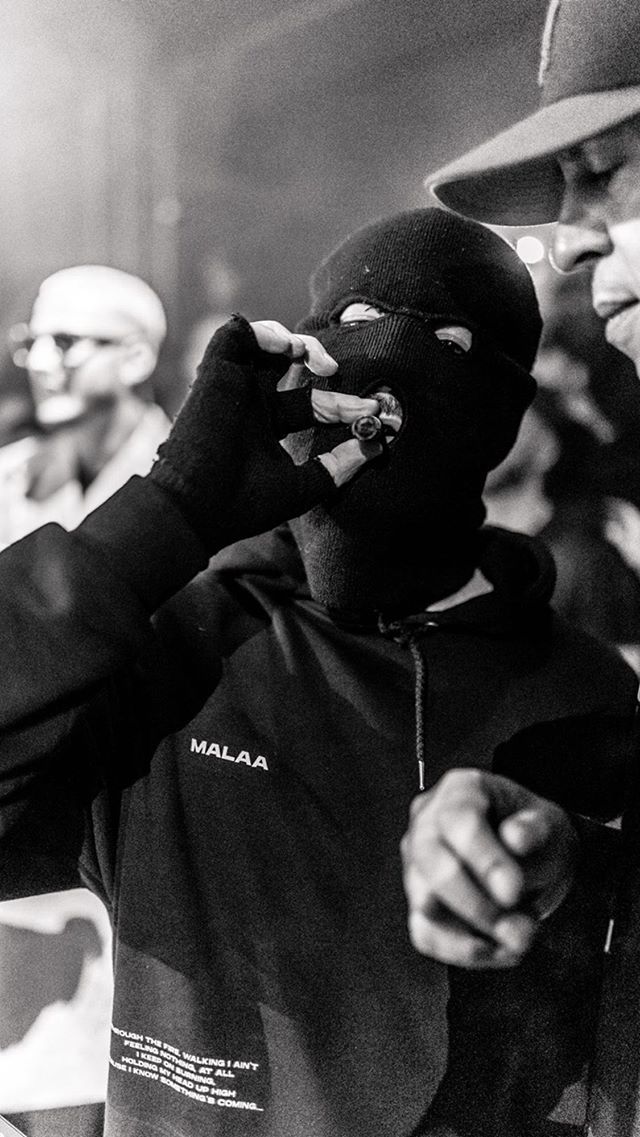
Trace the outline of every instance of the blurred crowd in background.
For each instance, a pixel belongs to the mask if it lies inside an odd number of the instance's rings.
[[[503,464],[488,477],[485,498],[489,522],[542,537],[554,555],[557,575],[553,606],[577,626],[617,647],[640,675],[640,564],[637,553],[640,530],[640,458],[637,441],[640,418],[640,393],[634,366],[605,342],[600,323],[591,309],[588,273],[559,277],[547,261],[531,266],[545,320],[543,336],[534,368],[538,392],[523,422],[516,446]]]
[[[208,339],[232,311],[291,324],[306,308],[306,277],[319,256],[347,232],[376,216],[425,203],[421,180],[442,158],[532,106],[538,95],[523,82],[522,55],[535,58],[544,0],[521,8],[507,0],[431,4],[428,20],[421,0],[403,3],[401,20],[389,21],[387,0],[320,0],[293,5],[271,0],[261,5],[151,0],[110,4],[103,0],[67,3],[26,1],[3,15],[7,127],[0,140],[4,221],[0,244],[5,270],[0,292],[0,545],[7,545],[49,520],[72,526],[133,474],[146,472],[185,395]],[[582,628],[616,645],[640,675],[640,387],[632,365],[606,344],[590,304],[588,275],[559,278],[549,265],[542,233],[542,257],[531,265],[546,323],[535,372],[540,387],[511,456],[490,477],[485,494],[489,523],[543,536],[555,556],[558,576],[555,606]],[[59,1108],[104,1097],[110,996],[109,928],[98,900],[81,891],[0,905],[0,1113]],[[463,118],[476,103],[483,127]]]

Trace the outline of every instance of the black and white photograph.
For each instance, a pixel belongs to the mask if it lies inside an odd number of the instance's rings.
[[[640,1137],[640,4],[631,0],[18,0],[0,12],[0,1137]]]

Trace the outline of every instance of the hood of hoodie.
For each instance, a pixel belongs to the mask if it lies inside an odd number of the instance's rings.
[[[478,567],[492,587],[491,591],[437,611],[426,610],[417,612],[381,610],[371,613],[326,610],[335,622],[355,633],[366,633],[378,630],[390,635],[419,635],[421,626],[427,631],[435,625],[491,637],[521,635],[525,629],[536,636],[545,634],[556,577],[555,563],[546,546],[534,537],[491,526],[483,526],[478,533]],[[293,599],[313,603],[300,551],[289,526],[284,525],[272,531],[228,547],[213,559],[211,567],[223,575],[252,577],[262,593],[270,594],[275,606]]]

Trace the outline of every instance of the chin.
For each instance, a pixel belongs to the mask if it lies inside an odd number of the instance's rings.
[[[72,394],[61,394],[51,396],[38,403],[36,410],[36,417],[39,424],[47,428],[54,427],[74,422],[86,414],[87,408],[85,401]]]

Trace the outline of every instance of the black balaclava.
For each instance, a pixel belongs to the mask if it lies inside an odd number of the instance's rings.
[[[339,364],[337,373],[324,379],[306,373],[303,381],[317,387],[366,396],[386,386],[402,405],[402,428],[383,455],[368,464],[328,502],[291,523],[304,561],[312,597],[344,615],[396,614],[417,610],[453,593],[469,580],[477,564],[477,533],[486,515],[481,497],[487,473],[505,457],[515,440],[524,411],[533,398],[535,384],[528,372],[536,354],[541,325],[533,284],[526,268],[506,241],[480,225],[436,208],[401,213],[360,229],[344,241],[320,266],[311,279],[311,311],[296,329],[316,336]],[[322,426],[290,436],[285,445],[297,462],[329,450],[351,435],[348,426]],[[442,324],[467,326],[474,336],[470,352],[459,355],[434,334]],[[374,322],[340,325],[339,315],[349,304],[363,300],[387,314]]]

